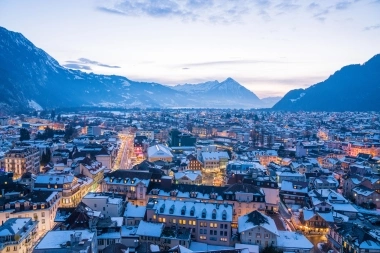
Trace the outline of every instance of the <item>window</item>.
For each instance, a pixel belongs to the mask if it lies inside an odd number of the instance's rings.
[[[220,236],[223,236],[223,231],[220,231]]]
[[[220,238],[220,241],[227,242],[227,238]]]
[[[227,231],[224,231],[224,236],[227,236]]]
[[[176,219],[173,219],[172,222],[175,223],[176,223]]]
[[[223,224],[220,224],[220,229],[223,229]]]
[[[97,206],[97,204],[94,204],[95,209]]]
[[[207,237],[205,236],[200,236],[201,241],[202,240],[206,240]]]
[[[103,207],[103,211],[105,211],[105,207]]]
[[[228,226],[227,225],[226,223],[224,226],[224,227],[226,230]]]
[[[42,219],[42,224],[45,224],[45,219]]]

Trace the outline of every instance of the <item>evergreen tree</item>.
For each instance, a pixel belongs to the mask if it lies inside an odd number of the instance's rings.
[[[21,128],[20,131],[20,141],[29,140],[30,140],[30,135],[29,131],[25,128]]]

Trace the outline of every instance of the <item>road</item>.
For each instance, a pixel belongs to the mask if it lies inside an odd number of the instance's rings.
[[[132,134],[120,133],[119,134],[119,138],[121,142],[119,151],[115,162],[113,168],[114,170],[119,169],[129,169],[133,166],[130,162],[130,155],[133,151],[133,138],[134,138]]]
[[[305,236],[314,246],[314,253],[324,253],[318,249],[317,244],[321,242],[327,242],[327,239],[325,235],[324,234],[322,235],[309,235],[305,234]]]
[[[274,221],[278,230],[281,231],[286,231],[286,227],[284,225],[283,220],[282,222],[280,214],[276,213],[277,214],[271,214],[267,215],[270,216]]]

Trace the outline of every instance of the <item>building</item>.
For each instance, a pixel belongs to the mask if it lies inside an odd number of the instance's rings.
[[[327,235],[328,240],[337,252],[349,253],[353,252],[360,253],[376,253],[380,252],[380,230],[366,228],[353,223],[346,222],[330,226],[329,232]]]
[[[29,147],[27,148],[15,148],[8,151],[5,155],[5,171],[14,173],[14,178],[17,179],[23,174],[27,172],[30,172],[37,175],[40,171],[40,151],[36,148]]]
[[[312,253],[313,251],[314,245],[301,233],[289,231],[278,231],[279,235],[277,238],[277,248],[282,251],[285,252],[293,252],[297,253],[301,252],[306,253]]]
[[[308,186],[307,182],[292,181],[288,181],[284,180],[285,181],[282,181],[280,193],[280,197],[285,204],[294,204],[304,206],[307,204],[308,198]]]
[[[228,162],[230,158],[228,154],[229,153],[222,151],[224,152],[202,152],[201,155],[201,160],[203,164],[204,171],[206,172],[217,173],[221,172],[221,170],[225,170],[227,166]]]
[[[33,190],[36,191],[42,190],[49,191],[57,191],[62,193],[61,207],[75,207],[81,200],[84,195],[88,193],[89,187],[89,183],[92,183],[94,181],[85,181],[78,178],[70,174],[41,174],[36,177]]]
[[[148,161],[151,162],[157,161],[160,160],[168,162],[171,162],[173,158],[173,156],[169,148],[161,144],[157,144],[157,145],[152,146],[147,149]]]
[[[123,215],[124,203],[125,196],[122,196],[113,194],[91,192],[89,193],[83,197],[82,202],[91,208],[95,211],[99,211],[103,216],[119,217]]]
[[[33,253],[41,253],[52,252],[63,253],[70,252],[93,253],[98,253],[97,242],[97,233],[89,230],[77,230],[73,231],[69,230],[64,230],[62,231],[49,231],[40,241],[36,246],[33,251]]]
[[[254,211],[250,213],[242,216],[238,218],[238,231],[240,235],[240,242],[244,244],[252,244],[259,245],[260,249],[271,246],[277,247],[277,237],[280,236],[275,223],[272,218],[263,214],[258,211]]]
[[[128,201],[135,205],[144,206],[146,203],[146,194],[153,174],[147,171],[127,170],[116,170],[105,175],[104,179],[101,186],[103,192],[112,192],[126,195]]]
[[[7,252],[29,252],[32,250],[33,246],[37,239],[37,227],[38,221],[34,221],[30,218],[11,218],[6,221],[0,226],[0,253]]]
[[[31,218],[35,221],[39,221],[38,228],[37,226],[38,232],[44,232],[53,228],[55,224],[54,220],[56,211],[59,207],[61,203],[61,197],[62,193],[55,191],[35,191],[25,195],[21,192],[17,192],[5,193],[0,200],[0,222],[3,223],[12,218],[18,218],[20,217]]]
[[[156,199],[149,199],[147,206],[146,219],[147,221],[155,223],[161,223],[168,227],[172,227],[172,226],[184,229],[191,229],[191,238],[195,241],[217,245],[226,246],[230,246],[232,235],[231,225],[233,217],[233,206],[227,203],[223,204],[207,203],[188,201]]]
[[[187,171],[186,171],[174,173],[174,177],[175,183],[180,184],[193,184],[198,185],[202,184],[202,175],[201,171],[189,170]]]
[[[146,211],[146,206],[140,206],[134,205],[131,203],[127,203],[123,216],[124,218],[124,224],[126,224],[128,226],[136,226],[144,219]]]

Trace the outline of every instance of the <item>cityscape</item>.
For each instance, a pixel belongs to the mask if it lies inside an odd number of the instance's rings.
[[[0,4],[0,253],[350,253],[380,253],[380,0],[331,0],[327,1],[295,0],[87,0],[80,1],[3,0]]]

